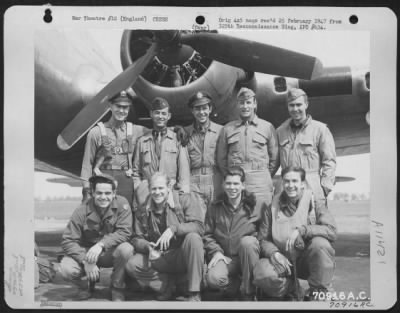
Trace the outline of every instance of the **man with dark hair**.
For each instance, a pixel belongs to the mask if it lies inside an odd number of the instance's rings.
[[[148,182],[153,174],[158,171],[164,172],[168,177],[172,188],[178,189],[182,192],[189,192],[190,176],[189,162],[186,150],[179,142],[176,133],[172,130],[167,128],[167,124],[171,117],[168,103],[165,99],[157,97],[152,102],[152,108],[150,113],[153,123],[153,129],[144,134],[138,141],[134,156],[133,169],[133,176],[135,193],[138,201],[137,205],[141,205],[141,203],[146,197],[148,193]]]
[[[216,154],[215,156],[216,143],[221,130],[222,126],[214,123],[210,119],[213,105],[211,96],[206,91],[198,91],[189,99],[188,104],[194,118],[194,123],[184,128],[188,134],[189,138],[187,149],[189,155],[190,165],[190,190],[201,194],[205,200],[207,207],[219,192],[222,181],[222,176],[216,165]]]
[[[224,193],[220,198],[212,203],[207,212],[205,226],[204,245],[208,262],[208,271],[206,275],[206,280],[207,284],[210,288],[224,291],[227,296],[236,296],[238,278],[241,274],[241,284],[240,289],[242,300],[254,300],[255,290],[253,283],[253,270],[255,265],[259,259],[259,253],[260,249],[257,235],[261,214],[262,207],[267,205],[263,202],[256,202],[255,195],[245,190],[245,173],[243,169],[239,167],[233,167],[228,169],[225,173],[223,185]]]
[[[104,174],[100,176],[94,176],[89,179],[92,191],[92,198],[87,201],[74,211],[62,237],[62,245],[65,255],[61,262],[60,269],[63,279],[72,281],[77,284],[79,288],[78,297],[82,300],[89,298],[95,282],[99,280],[99,267],[113,267],[113,272],[111,278],[112,301],[124,301],[125,275],[125,264],[133,253],[132,246],[127,242],[132,234],[132,215],[130,206],[125,198],[116,195],[116,182],[113,177]],[[86,289],[87,282],[91,283],[92,288]],[[87,281],[80,280],[82,276],[87,276]]]
[[[295,166],[302,167],[306,172],[306,186],[313,191],[315,199],[323,204],[327,205],[326,199],[329,193],[333,188],[335,181],[336,157],[334,138],[326,125],[313,119],[306,111],[308,107],[308,98],[305,92],[301,89],[294,88],[289,90],[288,94],[287,105],[290,118],[277,128],[277,133],[279,144],[279,150],[281,167]]]
[[[201,237],[204,232],[204,203],[197,193],[188,193],[182,194],[177,191],[171,191],[168,175],[158,172],[152,175],[149,188],[150,194],[146,201],[141,205],[135,213],[135,234],[132,241],[135,250],[135,254],[128,262],[126,266],[128,275],[137,280],[140,286],[151,288],[159,293],[157,299],[163,301],[172,299],[173,292],[172,275],[187,273],[189,297],[182,299],[188,301],[201,301],[200,288],[203,272],[204,256],[203,243]]]
[[[335,220],[324,204],[314,200],[312,191],[305,188],[306,172],[300,167],[290,166],[282,170],[283,190],[281,194],[275,195],[271,205],[264,212],[259,234],[262,258],[257,264],[254,271],[255,278],[254,282],[267,296],[282,299],[294,290],[299,288],[297,277],[292,278],[291,273],[296,273],[298,277],[308,280],[310,288],[308,293],[310,297],[331,291],[335,264],[334,256],[335,252],[331,244],[337,238],[337,232]]]
[[[272,178],[275,174],[279,166],[278,144],[275,129],[272,124],[260,118],[256,115],[257,107],[257,101],[255,97],[255,93],[250,89],[244,87],[239,90],[237,98],[240,119],[229,123],[224,126],[219,137],[217,148],[217,162],[220,169],[224,175],[228,168],[234,166],[240,166],[246,171],[246,187],[248,191],[252,192],[256,195],[257,201],[265,201],[268,203],[272,200],[273,188]]]
[[[83,180],[83,202],[87,200],[90,196],[90,189],[89,178],[93,175],[97,175],[103,173],[113,176],[118,182],[117,194],[126,198],[131,205],[133,198],[132,162],[132,159],[137,139],[144,134],[147,128],[126,121],[132,104],[131,100],[126,91],[122,91],[109,100],[111,115],[110,119],[106,123],[99,122],[96,127],[92,128],[89,132],[87,136],[82,165],[81,177]]]

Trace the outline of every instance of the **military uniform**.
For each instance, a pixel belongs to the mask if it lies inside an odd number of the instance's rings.
[[[304,123],[297,128],[292,124],[291,119],[286,120],[277,130],[277,134],[279,143],[279,150],[281,167],[294,166],[302,167],[306,172],[306,186],[312,190],[317,201],[321,201],[321,203],[326,203],[326,196],[333,188],[335,181],[336,157],[335,146],[333,137],[327,126],[320,122],[314,120],[309,115]]]
[[[267,204],[263,202],[256,202],[254,195],[247,192],[243,192],[241,202],[235,210],[228,200],[225,194],[221,195],[221,198],[212,203],[207,212],[205,225],[204,246],[208,261],[210,261],[216,252],[220,252],[224,255],[232,259],[231,263],[227,265],[223,261],[219,261],[216,265],[208,270],[206,277],[207,285],[213,289],[227,290],[227,293],[232,295],[236,292],[235,281],[240,274],[242,280],[240,289],[243,295],[249,295],[254,294],[254,288],[252,284],[253,278],[253,269],[259,258],[260,247],[257,235],[262,209]]]
[[[203,270],[204,256],[203,245],[201,237],[204,232],[204,204],[201,198],[195,193],[178,194],[178,191],[170,192],[169,197],[165,204],[165,209],[163,213],[157,215],[154,211],[154,204],[150,196],[144,204],[140,206],[138,210],[135,214],[135,234],[132,241],[136,254],[127,262],[127,271],[128,275],[136,279],[142,287],[148,287],[161,293],[165,292],[168,285],[169,274],[186,273],[188,281],[188,290],[191,292],[199,292]],[[149,266],[149,242],[155,243],[167,228],[173,230],[175,236],[171,239],[169,248],[157,259],[151,261],[151,266]]]
[[[133,178],[135,191],[143,181],[148,181],[155,172],[160,171],[165,173],[170,178],[173,183],[177,182],[182,190],[189,191],[189,162],[187,157],[187,153],[178,141],[175,133],[170,129],[166,129],[161,140],[161,149],[159,153],[157,153],[156,148],[155,139],[152,131],[148,131],[138,140],[133,163]]]
[[[176,133],[167,127],[166,124],[170,118],[169,105],[165,99],[157,97],[152,102],[151,117],[152,115],[154,129],[144,134],[138,141],[135,150],[133,166],[133,172],[134,188],[136,197],[135,206],[140,206],[146,198],[148,194],[148,183],[152,175],[156,172],[164,172],[171,181],[171,186],[181,190],[181,192],[189,192],[190,176],[189,162],[186,148],[183,147],[178,140]],[[157,121],[163,124],[156,127],[157,119],[154,115],[155,113],[165,115]]]
[[[211,203],[220,192],[220,187],[222,183],[222,176],[216,165],[216,146],[218,137],[223,126],[214,123],[210,121],[208,126],[204,129],[200,129],[193,124],[185,128],[189,136],[189,141],[187,147],[190,163],[190,190],[200,193],[204,197],[207,204]]]
[[[287,120],[277,129],[277,133],[279,144],[280,161],[282,169],[289,166],[295,166],[303,168],[306,172],[306,186],[313,191],[315,199],[321,203],[327,205],[326,197],[333,188],[335,181],[336,158],[335,145],[333,137],[327,126],[320,122],[313,120],[311,116],[305,112],[308,107],[308,99],[306,93],[300,89],[294,88],[289,90],[288,95],[288,109],[291,117]],[[278,187],[277,193],[281,192],[281,186]]]
[[[262,258],[257,264],[254,273],[254,283],[264,291],[270,297],[282,297],[290,290],[289,277],[279,277],[270,260],[271,256],[276,252],[280,252],[290,259],[294,252],[286,251],[286,242],[294,230],[298,230],[305,244],[304,251],[295,250],[298,255],[296,265],[299,278],[307,279],[311,289],[316,290],[331,290],[335,264],[334,256],[335,252],[331,244],[337,237],[337,232],[335,220],[325,206],[314,200],[312,191],[306,189],[294,207],[289,200],[284,192],[275,196],[271,206],[264,211],[260,231],[258,236],[260,241]]]
[[[85,199],[87,195],[88,183],[88,179],[93,175],[98,175],[97,170],[100,170],[102,173],[112,175],[118,182],[117,194],[124,196],[132,205],[133,197],[132,164],[132,158],[137,139],[144,134],[147,128],[124,121],[127,117],[128,111],[123,112],[121,117],[118,107],[123,107],[127,108],[132,104],[130,99],[125,91],[122,91],[109,100],[111,105],[112,117],[105,123],[100,122],[97,126],[91,129],[88,134],[85,147],[81,173],[81,177],[84,181],[84,187],[83,194]],[[117,108],[112,106],[117,104]]]
[[[278,145],[275,130],[271,123],[261,119],[255,115],[252,121],[245,122],[241,120],[233,121],[225,125],[221,132],[217,147],[217,162],[220,169],[223,173],[231,166],[240,166],[245,170],[246,176],[246,189],[251,192],[255,193],[257,200],[269,202],[272,200],[273,187],[272,178],[279,166],[278,151]]]
[[[79,280],[85,273],[83,266],[87,251],[94,245],[101,241],[104,246],[104,250],[98,258],[97,265],[101,267],[113,267],[113,271],[111,279],[112,286],[116,288],[125,288],[125,264],[133,252],[132,246],[127,242],[132,234],[132,213],[129,205],[126,199],[117,195],[112,202],[110,207],[101,218],[94,204],[94,199],[90,199],[75,210],[64,232],[62,239],[62,245],[65,255],[61,262],[60,272],[65,280]]]
[[[131,162],[136,143],[138,138],[143,135],[147,128],[127,122],[122,124],[117,128],[110,124],[110,122],[105,122],[91,129],[88,134],[85,147],[81,174],[81,178],[87,181],[93,174],[93,168],[99,158],[106,149],[108,152],[100,168],[103,173],[112,175],[118,182],[117,194],[125,197],[131,204],[133,200],[133,179],[125,173],[132,169]]]

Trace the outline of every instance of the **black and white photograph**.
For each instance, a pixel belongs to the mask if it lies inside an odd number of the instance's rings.
[[[22,264],[30,261],[34,279],[23,290],[31,288],[31,302],[41,307],[79,308],[193,308],[191,301],[199,308],[224,308],[234,306],[260,309],[281,308],[374,309],[375,265],[390,267],[389,253],[384,224],[372,203],[379,203],[381,195],[374,191],[376,173],[373,140],[375,135],[372,94],[377,85],[369,83],[375,46],[373,30],[366,28],[351,30],[352,14],[325,14],[283,13],[273,15],[242,12],[237,8],[232,14],[198,15],[194,25],[156,24],[157,19],[174,19],[166,13],[158,15],[120,10],[119,15],[100,10],[94,15],[64,12],[72,22],[33,29],[30,86],[32,98],[31,133],[33,181],[29,183],[33,207],[27,209],[32,232],[24,241],[31,241],[32,255],[24,257],[12,254],[9,264],[16,264],[15,269],[5,281],[6,289],[15,296]],[[90,23],[102,21],[111,27],[90,27]],[[395,211],[389,200],[387,211],[395,217]],[[111,26],[113,22],[126,23],[126,27]],[[134,22],[146,22],[147,27],[137,27]]]

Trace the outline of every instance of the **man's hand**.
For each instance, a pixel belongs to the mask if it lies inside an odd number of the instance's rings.
[[[83,187],[82,190],[82,203],[84,203],[91,198],[91,191],[89,187]]]
[[[183,147],[186,147],[189,141],[189,136],[188,134],[182,126],[176,125],[173,130],[177,135],[177,139]]]
[[[174,232],[170,229],[172,228],[167,228],[157,241],[153,247],[154,248],[158,246],[161,251],[165,251],[168,250],[171,238],[174,236]]]
[[[279,252],[275,252],[271,257],[271,262],[279,276],[280,277],[290,276],[291,275],[291,271],[290,266],[293,266],[290,262],[284,255]]]
[[[223,255],[222,253],[218,251],[213,256],[208,265],[208,269],[212,268],[213,267],[221,260],[227,264],[231,263],[232,259]]]
[[[96,263],[98,259],[99,256],[103,250],[103,246],[99,243],[97,243],[89,249],[86,255],[86,259],[88,263]]]
[[[96,282],[99,279],[100,271],[96,264],[94,263],[90,263],[85,261],[84,264],[84,269],[88,280],[92,282]]]
[[[295,229],[292,233],[288,239],[286,243],[286,251],[291,255],[295,253],[296,253],[296,249],[301,250],[305,249],[304,248],[304,242],[300,233],[298,229]]]
[[[322,186],[320,187],[322,187],[325,198],[327,198],[331,190],[329,188]]]

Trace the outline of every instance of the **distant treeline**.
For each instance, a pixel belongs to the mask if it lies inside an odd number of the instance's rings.
[[[356,193],[338,192],[334,192],[332,196],[330,198],[334,200],[343,201],[352,201],[365,200],[369,200],[370,198],[370,197],[369,193]]]
[[[80,196],[48,196],[43,198],[41,197],[36,197],[35,200],[42,201],[81,201],[82,197]]]
[[[369,193],[358,193],[338,192],[335,192],[328,198],[332,200],[345,201],[370,200],[370,196]],[[35,200],[42,201],[81,201],[81,196],[48,196],[44,198],[35,198]]]

